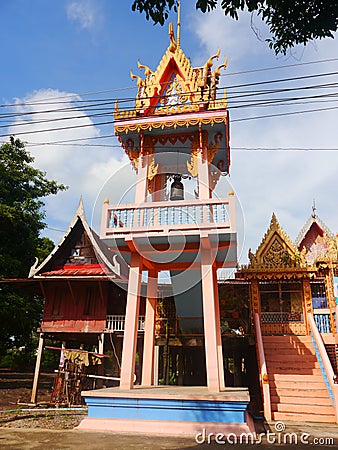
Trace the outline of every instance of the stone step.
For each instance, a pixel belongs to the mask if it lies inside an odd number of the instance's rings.
[[[302,422],[312,422],[331,423],[335,423],[335,414],[326,415],[316,414],[293,413],[290,412],[288,413],[276,411],[272,413],[272,419],[275,420],[287,421]]]
[[[292,347],[294,346],[284,347],[280,348],[275,346],[264,345],[264,351],[265,355],[272,355],[277,352],[279,354],[294,354],[303,356],[310,355],[314,355],[315,353],[315,349],[310,347]]]
[[[283,373],[283,374],[276,373],[276,374],[272,373],[268,373],[269,379],[269,380],[273,380],[277,382],[281,381],[288,382],[296,382],[300,384],[309,383],[323,382],[324,384],[324,379],[322,374],[318,375],[292,374],[287,374]]]
[[[265,357],[267,362],[272,361],[277,361],[275,362],[281,361],[298,362],[302,361],[307,362],[314,362],[318,361],[316,355],[309,355],[289,354],[280,354],[276,351],[275,353],[268,356],[266,354]]]
[[[327,389],[324,381],[318,382],[310,382],[302,383],[298,381],[280,380],[274,380],[270,379],[270,385],[272,388],[279,389],[298,389],[298,391],[310,391],[316,390],[321,389],[319,390]]]
[[[290,367],[286,366],[278,367],[273,367],[272,368],[270,364],[267,365],[267,370],[268,374],[279,374],[300,375],[314,375],[318,376],[323,374],[320,368],[314,368],[302,367]]]
[[[295,396],[289,395],[287,390],[284,395],[274,395],[271,391],[270,394],[271,403],[278,404],[298,405],[313,405],[328,406],[332,407],[332,401],[328,394],[326,397],[317,396],[313,396],[313,393],[307,397],[301,396],[298,390],[298,396],[294,395]]]
[[[285,359],[281,360],[274,359],[274,360],[266,358],[266,362],[269,367],[273,368],[277,367],[284,368],[291,367],[298,368],[298,363],[297,365],[293,364],[290,364],[290,361],[286,360]],[[317,361],[309,361],[304,358],[300,358],[301,367],[304,368],[308,368],[312,369],[316,368],[320,368],[320,363]]]
[[[273,420],[283,420],[313,422],[335,422],[335,413],[329,393],[316,355],[311,336],[263,336],[263,342],[269,380],[272,415]]]
[[[274,412],[293,413],[308,414],[329,415],[334,414],[334,410],[332,405],[318,405],[302,404],[272,403],[271,406],[271,410]]]
[[[326,399],[331,397],[327,388],[322,386],[318,388],[308,389],[304,386],[303,389],[295,388],[287,388],[276,386],[272,386],[272,383],[270,386],[270,396],[283,397],[283,396],[290,397],[301,397],[305,400],[308,398],[312,399],[313,398],[319,398]]]

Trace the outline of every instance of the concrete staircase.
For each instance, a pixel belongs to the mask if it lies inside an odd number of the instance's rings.
[[[326,422],[335,423],[335,412],[327,385],[315,352],[311,336],[299,336],[263,336],[263,343],[269,380],[272,415],[272,420]]]

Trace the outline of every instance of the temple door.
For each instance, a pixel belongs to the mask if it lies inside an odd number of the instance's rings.
[[[279,281],[275,282],[259,282],[261,304],[262,328],[262,334],[269,335],[301,334],[306,334],[306,328],[304,320],[302,290],[302,284],[298,281]]]

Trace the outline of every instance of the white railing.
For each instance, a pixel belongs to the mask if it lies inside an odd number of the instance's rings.
[[[316,309],[318,310],[314,310],[314,312],[313,316],[317,327],[320,333],[328,334],[331,332],[330,319],[330,313],[325,311],[321,312],[317,312],[321,310]]]
[[[104,204],[102,214],[102,223],[101,236],[105,236],[113,234],[127,234],[131,232],[168,231],[176,229],[180,229],[186,231],[199,229],[222,228],[235,232],[235,201],[234,196],[230,196],[225,199],[191,200],[156,202],[143,203],[139,205],[132,204],[116,205]]]
[[[106,330],[109,331],[117,331],[124,332],[125,330],[125,315],[108,315],[106,318]],[[143,316],[139,316],[138,321],[138,331],[143,333],[144,329],[144,325],[145,317]]]

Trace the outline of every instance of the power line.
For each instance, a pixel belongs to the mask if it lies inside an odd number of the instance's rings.
[[[272,114],[266,115],[249,117],[243,118],[233,119],[232,122],[239,122],[243,121],[260,119],[265,118],[279,117],[281,116],[296,115],[305,113],[309,113],[322,111],[326,111],[338,109],[338,106],[336,107],[320,108],[316,109],[297,111],[289,112]]]
[[[231,95],[228,101],[228,109],[243,107],[263,106],[262,105],[268,106],[273,103],[277,103],[289,101],[298,101],[306,99],[313,99],[333,97],[337,95],[335,91],[334,93],[328,93],[316,95],[294,97],[290,98],[282,97],[274,99],[264,100],[259,100],[254,103],[246,103],[242,105],[235,105],[241,102],[238,98],[249,97],[249,94],[234,96],[233,102],[231,102]],[[109,112],[102,112],[93,114],[64,116],[55,118],[35,120],[27,122],[20,122],[9,125],[15,127],[29,126],[38,124],[62,121],[107,116],[112,116],[114,112],[109,110]],[[338,86],[338,83],[328,83],[330,84],[318,85],[304,86],[297,88],[290,88],[274,90],[271,90],[250,94],[252,96],[257,96],[275,93],[285,93],[300,90],[304,90],[327,87],[334,88],[332,87]],[[6,128],[8,125],[0,125],[0,128]],[[245,102],[249,102],[248,98]],[[67,129],[65,128],[57,128],[60,129]],[[108,123],[112,123],[110,120]],[[94,124],[88,124],[89,126]]]
[[[338,151],[338,147],[271,147],[273,146],[265,147],[242,147],[230,146],[231,150],[236,151],[247,151],[251,152],[256,151]],[[71,145],[85,148],[89,147],[98,148],[96,147],[109,148],[117,148],[122,149],[121,145],[113,144],[83,144],[75,143]],[[49,146],[59,145],[61,146],[64,145],[56,142],[52,142],[38,143],[26,142],[27,147],[44,145]],[[179,150],[182,149],[183,151],[187,147],[179,146],[174,147]],[[144,148],[147,149],[146,145]]]
[[[269,84],[316,78],[337,75],[338,72],[330,72],[294,77],[276,79],[243,84],[234,85],[229,89],[237,89],[227,96],[229,110],[242,108],[267,107],[275,106],[283,102],[285,106],[287,102],[293,102],[286,106],[297,106],[302,100],[308,100],[306,104],[318,102],[319,99],[332,102],[336,101],[337,92],[329,92],[308,96],[308,95],[289,97],[282,96],[281,94],[305,90],[320,89],[332,89],[338,86],[338,83],[328,83],[316,84],[294,87],[289,87],[274,89],[265,89],[244,91],[238,90],[244,88]],[[54,112],[73,113],[77,113],[77,115],[72,114],[54,118],[42,118],[35,120],[3,124],[0,128],[15,127],[19,128],[48,123],[64,122],[69,120],[73,121],[77,120],[113,116],[114,109],[107,106],[112,104],[118,99],[106,99],[93,103],[83,102],[80,107],[77,105],[41,111],[31,111],[0,115],[1,118],[11,118],[20,117],[37,114],[41,115]],[[111,120],[82,124],[50,128],[37,130],[19,131],[14,134],[19,136],[33,134],[59,131],[96,126],[110,125],[114,123],[114,119]],[[290,111],[277,114],[272,114],[261,116],[233,119],[232,122],[262,118],[321,111],[332,109],[336,109],[334,106],[330,108],[323,108],[311,109],[300,111]],[[266,99],[258,99],[254,101],[252,97],[259,97],[278,94],[281,97]],[[136,99],[126,98],[119,101],[122,102],[128,102]],[[85,108],[90,109],[90,112],[78,113]],[[128,111],[129,109],[121,106],[120,111]],[[0,135],[0,137],[9,137],[11,133]],[[167,95],[156,97],[161,99]],[[219,86],[218,90],[224,89]],[[156,114],[157,117],[162,116]]]
[[[259,72],[274,70],[278,70],[293,67],[309,65],[322,63],[338,61],[338,58],[330,58],[332,59],[327,59],[314,61],[298,63],[291,64],[280,66],[275,66],[267,68],[250,69],[250,70],[226,73],[225,73],[220,76],[231,76],[245,74]]]
[[[62,131],[66,130],[84,128],[94,126],[99,126],[112,125],[115,121],[106,121],[104,122],[99,122],[95,124],[92,123],[73,126],[69,126],[54,128],[43,129],[39,130],[27,131],[23,132],[23,131],[15,133],[15,136],[51,132],[58,131]],[[333,110],[338,109],[338,107],[329,107],[327,108],[320,108],[312,109],[297,111],[292,111],[281,113],[258,116],[247,117],[245,118],[232,119],[231,122],[237,122],[265,118],[269,118],[282,116],[295,115],[312,112],[317,112]],[[0,138],[8,137],[14,134],[12,132],[8,134],[0,134]]]
[[[338,74],[337,70],[334,72],[327,72],[323,73],[300,76],[294,77],[283,78],[272,80],[259,81],[251,83],[244,83],[226,87],[226,86],[221,87],[217,87],[217,90],[223,90],[224,88],[228,90],[231,89],[246,87],[263,85],[275,83],[280,83],[285,82],[302,80],[336,75]],[[50,105],[55,104],[69,104],[69,101],[65,102],[56,102],[48,100],[49,101],[38,100],[40,101],[31,102],[10,104],[4,105],[0,105],[0,107],[12,107],[38,105],[42,105],[46,104]],[[116,102],[117,100],[120,102],[126,102],[136,100],[133,98],[120,98],[116,97],[116,98],[109,99],[109,102]],[[89,103],[94,101],[98,102],[98,100],[80,100],[75,103]],[[191,94],[195,93],[199,93],[201,91],[190,91]],[[150,97],[142,97],[146,100]],[[168,84],[171,82],[166,82],[162,84]],[[104,99],[100,101],[107,101],[108,99],[104,100]],[[157,97],[160,98],[164,95]],[[89,105],[85,106],[89,108]]]
[[[329,63],[338,61],[338,58],[332,58],[326,59],[313,61],[290,64],[285,65],[281,66],[275,66],[263,68],[259,68],[240,71],[234,72],[226,72],[220,75],[221,77],[225,76],[226,77],[245,74],[275,70],[282,70],[287,68],[303,66],[325,63]],[[134,84],[126,87],[88,92],[76,94],[69,94],[61,96],[50,97],[45,99],[40,99],[39,102],[44,101],[48,103],[52,100],[78,98],[95,95],[109,93],[124,91],[137,88]],[[33,101],[28,102],[23,102],[12,104],[0,104],[0,108],[5,108],[9,106],[18,107],[16,106],[34,105],[39,103]]]

